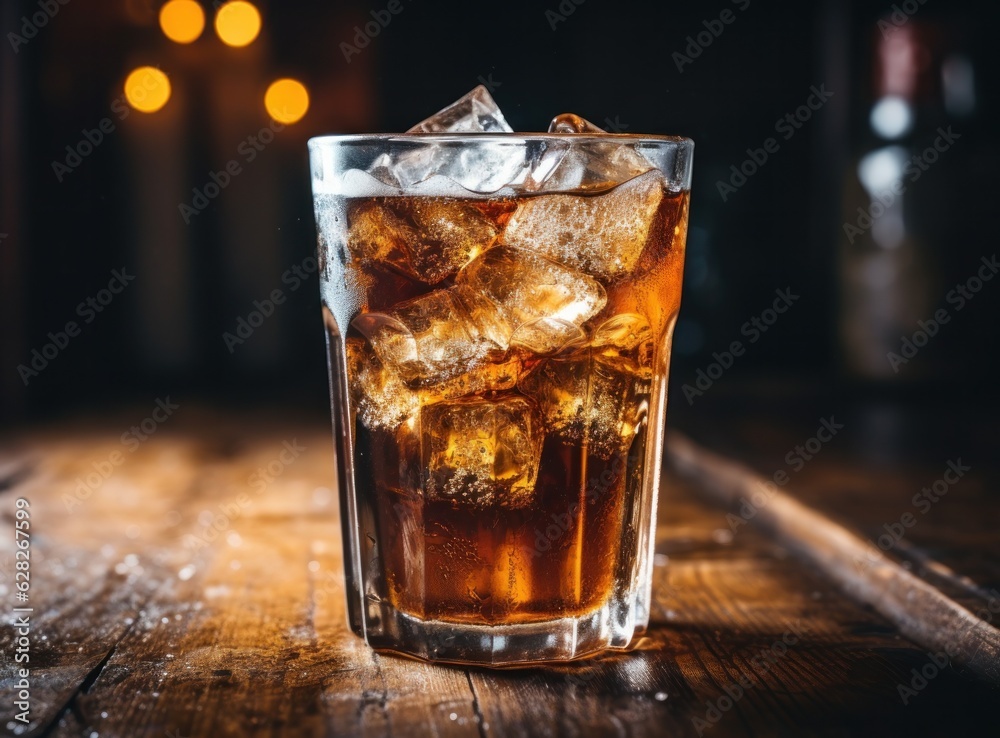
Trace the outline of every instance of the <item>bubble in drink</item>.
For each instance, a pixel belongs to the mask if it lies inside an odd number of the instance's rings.
[[[542,195],[524,199],[511,217],[501,237],[502,243],[533,251],[569,267],[583,271],[599,279],[611,280],[629,273],[635,267],[649,239],[650,231],[659,206],[664,196],[663,176],[657,172],[649,172],[633,179],[603,194],[587,196],[564,194]]]

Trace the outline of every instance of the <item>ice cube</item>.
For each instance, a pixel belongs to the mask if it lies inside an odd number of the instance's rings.
[[[664,181],[661,173],[653,171],[639,176],[605,193],[597,195],[575,195],[563,194],[541,195],[525,199],[510,218],[500,240],[504,244],[534,251],[566,266],[580,270],[599,279],[610,280],[628,273],[634,268],[647,242],[659,206],[664,194]]]
[[[578,343],[586,340],[586,333],[576,324],[555,318],[544,317],[522,325],[516,329],[510,339],[511,347],[522,349],[537,355],[543,355],[554,354],[569,345]]]
[[[466,372],[419,390],[419,396],[422,404],[426,404],[469,396],[486,392],[495,392],[514,388],[522,366],[521,360],[515,356],[495,362],[480,363],[473,366]]]
[[[350,337],[345,344],[351,400],[362,423],[371,430],[393,430],[419,409],[420,401],[418,395],[404,385],[396,373],[385,367],[368,344],[362,339]]]
[[[579,326],[602,309],[607,301],[605,290],[598,282],[584,274],[563,266],[532,251],[497,245],[466,266],[458,275],[455,284],[481,302],[473,312],[482,331],[503,348],[509,346],[512,335],[520,326],[546,317]]]
[[[570,138],[560,141],[549,141],[545,150],[532,165],[526,184],[528,189],[537,191],[594,190],[607,189],[633,178],[654,168],[650,161],[637,151],[633,142],[625,138],[615,138],[599,127],[583,118],[573,114],[562,114],[551,120],[549,133],[603,135],[603,140],[574,141]]]
[[[492,245],[497,237],[497,230],[492,221],[471,205],[450,199],[440,198],[415,198],[407,200],[413,221],[417,226],[417,241],[410,244],[415,270],[423,281],[434,283],[456,272]]]
[[[414,142],[413,148],[397,152],[394,157],[384,154],[380,155],[369,169],[370,174],[385,184],[411,192],[419,191],[423,194],[439,195],[469,193],[494,193],[506,187],[523,183],[529,172],[524,149],[518,140],[494,140],[482,140],[471,147],[466,141]]]
[[[346,342],[347,363],[351,398],[361,420],[371,430],[393,430],[412,418],[420,406],[482,393],[514,389],[522,365],[519,357],[511,357],[497,363],[487,362],[443,381],[417,390],[409,388],[396,371],[384,365],[370,344],[362,339],[351,337]]]
[[[375,201],[365,200],[359,205],[349,208],[347,218],[348,222],[347,237],[348,248],[352,256],[364,262],[374,262],[390,265],[411,276],[412,266],[407,244],[417,241],[416,231],[390,208]]]
[[[393,158],[386,153],[378,156],[368,169],[369,173],[385,184],[409,190],[436,177],[444,177],[468,191],[482,193],[496,192],[506,186],[523,182],[528,173],[523,147],[519,141],[484,140],[471,147],[461,141],[440,141],[433,144],[415,139],[412,149],[398,151]],[[459,100],[410,129],[407,133],[475,133],[490,134],[513,132],[484,86],[479,86]]]
[[[502,360],[505,352],[478,330],[456,290],[438,290],[414,299],[397,304],[389,313],[365,313],[356,317],[352,323],[371,343],[380,360],[397,373],[408,387],[415,389],[439,384],[492,360]]]
[[[520,378],[517,389],[537,401],[548,431],[565,443],[584,444],[590,454],[606,459],[625,452],[641,425],[648,403],[649,381],[628,368],[627,363],[604,356],[595,348],[588,347],[568,355],[546,359],[533,370]]]
[[[600,326],[595,330],[592,342],[593,349],[601,356],[612,361],[618,360],[629,370],[646,379],[650,379],[652,375],[652,368],[655,346],[651,326],[644,316],[636,314],[626,313],[614,316]]]
[[[349,212],[348,246],[352,254],[365,260],[387,264],[411,278],[430,284],[436,284],[459,269],[493,244],[498,233],[492,222],[473,206],[450,198],[392,198],[385,201],[366,201]]]
[[[438,403],[420,408],[420,425],[423,467],[426,471],[425,496],[429,501],[451,501],[481,507],[496,504],[506,508],[521,508],[531,503],[538,471],[544,432],[533,403],[523,397],[507,396],[494,400],[474,399]]]
[[[427,133],[494,132],[513,132],[485,86],[480,85],[455,102],[409,129],[406,133]]]

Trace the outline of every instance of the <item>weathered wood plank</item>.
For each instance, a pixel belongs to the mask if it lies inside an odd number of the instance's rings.
[[[437,666],[372,652],[346,628],[329,431],[323,426],[251,423],[200,415],[191,408],[191,418],[145,442],[80,506],[68,511],[60,497],[82,473],[120,446],[117,433],[26,437],[18,456],[36,459],[35,472],[0,497],[0,505],[23,493],[37,506],[39,627],[37,687],[39,696],[37,731],[53,736],[301,736],[718,735],[937,734],[946,726],[968,733],[987,719],[988,691],[947,668],[904,706],[896,688],[927,662],[927,654],[898,634],[887,620],[841,596],[835,585],[755,530],[728,535],[723,509],[709,506],[677,478],[668,478],[661,506],[653,626],[633,651],[560,667],[498,671]],[[790,632],[795,642],[765,670],[759,658]],[[726,688],[742,679],[750,686],[725,710]],[[286,442],[299,450],[280,461]]]
[[[697,480],[726,506],[733,509],[757,495],[763,502],[755,507],[754,520],[762,529],[771,530],[826,573],[853,597],[871,605],[898,627],[900,631],[930,650],[945,653],[980,676],[1000,684],[1000,631],[991,624],[994,614],[985,609],[986,619],[981,619],[917,576],[869,545],[856,534],[782,492],[772,482],[770,491],[765,485],[768,481],[745,466],[703,449],[679,434],[673,434],[668,442],[668,454],[673,464],[689,477]]]

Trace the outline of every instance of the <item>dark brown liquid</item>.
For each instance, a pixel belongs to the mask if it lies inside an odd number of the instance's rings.
[[[354,436],[354,466],[357,494],[373,512],[363,554],[380,570],[386,596],[395,608],[421,618],[481,624],[521,623],[587,614],[606,602],[635,557],[633,507],[645,470],[646,421],[652,387],[666,372],[670,334],[679,304],[688,193],[665,193],[658,204],[640,253],[626,273],[597,278],[608,297],[603,308],[580,325],[588,339],[554,355],[539,355],[518,346],[492,353],[470,373],[427,388],[427,381],[404,381],[380,361],[366,337],[352,327],[346,341]],[[348,248],[367,284],[362,313],[389,313],[400,303],[456,285],[456,274],[433,260],[442,251],[455,263],[493,248],[518,206],[529,199],[420,198],[357,198],[347,202],[347,219],[360,235]],[[616,316],[640,316],[649,327],[637,344],[603,344],[593,337]],[[454,220],[476,238],[455,237]],[[436,208],[461,213],[435,222]],[[476,468],[463,481],[462,464],[469,458]],[[461,426],[462,417],[480,419],[472,430]],[[416,250],[406,244],[415,238],[425,239]]]

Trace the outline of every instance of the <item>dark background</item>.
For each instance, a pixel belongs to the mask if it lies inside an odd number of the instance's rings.
[[[336,132],[402,131],[485,80],[515,130],[543,131],[553,115],[569,110],[624,131],[689,135],[696,147],[685,291],[673,366],[672,415],[692,412],[682,392],[734,340],[742,339],[748,350],[714,384],[734,393],[819,385],[876,397],[933,398],[943,414],[987,407],[994,401],[999,281],[990,282],[959,312],[945,301],[948,291],[997,251],[997,81],[997,4],[935,0],[895,4],[918,9],[902,24],[910,60],[912,130],[893,142],[877,135],[868,121],[873,102],[886,91],[878,49],[887,42],[877,23],[894,12],[893,2],[774,2],[644,3],[607,0],[483,3],[399,0],[403,9],[348,63],[339,47],[388,2],[260,2],[264,31],[243,50],[224,47],[208,24],[200,39],[184,47],[166,39],[157,25],[155,0],[70,0],[15,54],[7,36],[39,9],[38,1],[4,0],[0,46],[0,235],[0,417],[19,423],[161,397],[194,398],[227,406],[269,402],[326,413],[326,371],[316,275],[294,291],[282,276],[312,254],[315,245],[305,143],[310,136]],[[906,190],[902,218],[905,240],[890,249],[871,243],[870,234],[851,247],[841,226],[871,202],[856,182],[859,158],[893,144],[908,155],[925,149],[948,124],[962,137]],[[237,147],[270,123],[261,99],[269,82],[286,75],[303,81],[312,99],[304,119],[283,129],[253,162],[245,163]],[[161,111],[118,119],[111,106],[131,68],[154,65],[169,75],[174,95]],[[289,298],[250,338],[230,352],[222,336],[277,287]],[[884,357],[943,306],[952,320],[896,373]],[[178,208],[233,158],[244,171],[187,225]],[[739,331],[786,287],[801,298],[753,345]],[[770,136],[781,146],[738,191],[723,199],[717,186]],[[105,287],[116,268],[136,278],[94,321],[84,325],[75,306]],[[107,116],[116,128],[60,182],[52,166]],[[805,103],[814,84],[835,93],[788,141],[774,131],[776,121]],[[18,370],[72,319],[83,331],[26,383]],[[680,71],[675,56],[727,8],[736,18]]]

